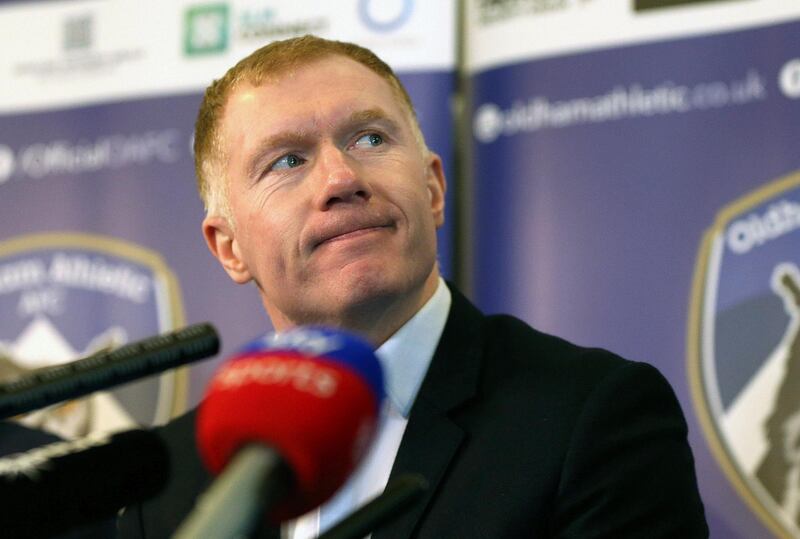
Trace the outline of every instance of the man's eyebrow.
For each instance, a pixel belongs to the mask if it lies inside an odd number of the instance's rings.
[[[263,164],[265,156],[276,148],[294,147],[298,147],[307,142],[309,137],[308,133],[304,131],[291,131],[278,133],[263,140],[259,144],[253,155],[248,161],[246,168],[247,177],[252,178],[258,176]]]
[[[373,122],[378,122],[386,124],[392,129],[400,127],[382,108],[372,108],[353,112],[349,118],[349,123],[354,124],[361,124]]]

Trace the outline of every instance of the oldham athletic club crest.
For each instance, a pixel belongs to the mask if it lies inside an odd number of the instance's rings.
[[[177,281],[160,256],[139,246],[112,238],[94,235],[54,233],[21,236],[0,243],[0,380],[7,381],[37,368],[65,363],[88,355],[171,330],[183,325],[183,312]],[[85,398],[58,404],[17,418],[24,424],[49,431],[68,438],[165,422],[186,407],[186,374],[181,368],[165,374],[97,393]]]
[[[800,176],[799,172],[774,182],[738,200],[721,211],[703,239],[695,274],[689,329],[689,371],[693,396],[704,430],[716,457],[735,487],[773,532],[782,537],[800,538]]]

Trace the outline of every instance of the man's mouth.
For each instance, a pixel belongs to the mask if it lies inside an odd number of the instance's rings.
[[[369,227],[361,228],[346,232],[336,235],[322,241],[320,244],[325,243],[331,243],[344,240],[356,238],[367,234],[373,232],[386,228],[386,226],[373,226]]]
[[[311,243],[313,250],[327,244],[332,244],[344,241],[353,240],[369,235],[373,233],[393,228],[393,224],[382,220],[373,220],[364,221],[335,223],[324,227],[315,234]]]

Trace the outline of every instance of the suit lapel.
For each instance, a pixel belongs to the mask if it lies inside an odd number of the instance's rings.
[[[373,539],[403,538],[411,536],[429,507],[453,457],[462,443],[466,443],[464,430],[451,419],[449,413],[472,398],[476,394],[483,344],[482,321],[483,315],[451,286],[453,302],[443,334],[409,416],[409,420],[388,481],[403,473],[419,473],[428,481],[429,487],[423,497],[395,520],[373,533]]]

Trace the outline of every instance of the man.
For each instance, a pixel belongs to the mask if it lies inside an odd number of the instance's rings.
[[[373,533],[373,538],[512,537],[705,537],[707,533],[682,414],[670,387],[652,367],[623,360],[605,351],[584,349],[538,332],[508,316],[485,317],[440,278],[436,261],[435,229],[443,223],[445,180],[440,158],[426,148],[410,99],[390,69],[370,52],[356,46],[308,36],[268,45],[244,59],[208,89],[197,121],[195,146],[198,181],[208,212],[202,228],[211,251],[235,283],[254,283],[277,331],[301,324],[325,324],[359,332],[375,344],[387,374],[389,403],[377,442],[351,482],[327,504],[283,531],[293,537],[309,537],[383,488],[388,477],[407,472],[420,472],[431,485],[425,497],[397,520]],[[128,512],[121,522],[123,532],[154,537],[168,535],[192,507],[196,494],[209,483],[191,446],[193,417],[189,415],[164,428],[165,439],[181,457],[171,485],[156,499]]]

